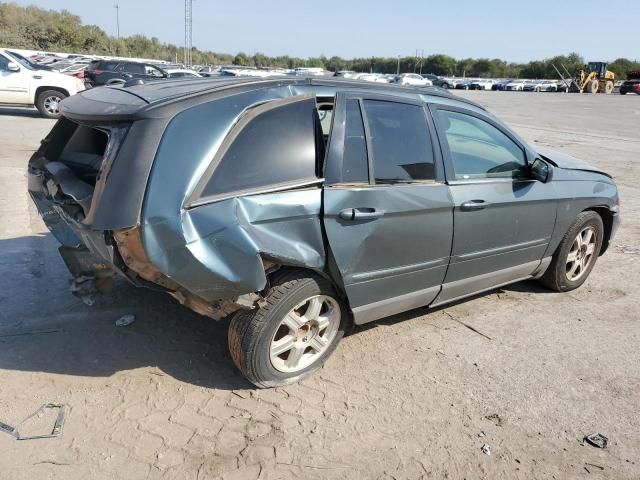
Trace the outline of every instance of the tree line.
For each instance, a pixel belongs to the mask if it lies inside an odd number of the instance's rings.
[[[235,55],[192,48],[192,63],[200,65],[235,65],[240,66],[294,68],[299,67],[321,67],[331,71],[346,70],[383,73],[409,72],[428,73],[446,76],[486,77],[501,78],[558,78],[553,65],[563,65],[573,74],[583,67],[585,59],[577,53],[523,63],[506,62],[500,59],[478,58],[457,59],[447,55],[436,54],[421,58],[406,56],[398,58],[379,57],[344,59],[338,56],[301,58],[288,56],[268,56],[262,53],[251,55],[241,52]],[[58,11],[48,10],[32,6],[22,7],[14,3],[0,2],[0,46],[45,51],[58,51],[99,55],[145,58],[181,62],[184,52],[182,47],[162,42],[157,38],[140,35],[118,38],[111,36],[95,25],[84,25],[79,17],[66,10]],[[624,78],[627,72],[640,69],[640,62],[618,57],[608,68],[615,73],[617,78]]]

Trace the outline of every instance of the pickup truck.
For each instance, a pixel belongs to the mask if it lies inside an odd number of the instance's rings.
[[[45,118],[56,118],[60,117],[59,103],[65,98],[85,89],[84,83],[80,79],[59,73],[35,68],[30,64],[19,58],[14,56],[5,49],[0,49],[0,106],[36,107]]]

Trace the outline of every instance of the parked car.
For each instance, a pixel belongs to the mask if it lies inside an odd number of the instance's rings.
[[[557,86],[558,82],[550,80],[541,80],[539,81],[530,81],[526,82],[523,88],[523,91],[538,92],[553,92],[557,91]]]
[[[525,84],[526,86],[526,81],[524,80],[513,80],[513,81],[507,84],[505,88],[506,91],[523,91]]]
[[[479,79],[471,82],[469,86],[469,89],[474,90],[492,90],[493,85],[497,82],[496,81],[492,79]]]
[[[465,90],[469,90],[471,85],[472,80],[470,79],[462,79],[457,81],[454,88],[457,89]]]
[[[28,164],[28,190],[50,231],[63,244],[59,251],[75,278],[72,290],[83,297],[108,286],[109,277],[118,274],[137,286],[163,290],[194,311],[218,319],[232,315],[228,337],[231,356],[241,372],[259,388],[283,385],[306,377],[321,366],[335,348],[349,323],[362,324],[418,307],[443,305],[515,281],[538,279],[553,291],[571,291],[584,283],[599,257],[609,246],[620,221],[617,186],[608,174],[565,154],[530,145],[481,106],[438,89],[429,90],[338,79],[230,79],[156,82],[119,89],[94,89],[63,101],[62,116]]]
[[[626,95],[627,93],[631,93],[640,94],[640,71],[637,79],[632,76],[631,75],[629,79],[624,81],[620,86],[620,91],[619,89],[621,95]]]
[[[94,60],[89,65],[86,71],[85,76],[86,81],[92,86],[113,85],[121,85],[131,80],[139,79],[145,81],[166,79],[169,75],[163,70],[155,65],[145,63],[115,60]]]
[[[35,68],[28,62],[19,57],[13,55],[6,50],[0,48],[0,105],[27,107],[36,107],[42,116],[49,118],[59,118],[59,104],[63,99],[84,89],[84,85],[82,81],[76,78],[56,72]]]
[[[429,79],[425,78],[418,74],[412,73],[405,73],[395,77],[395,83],[400,85],[423,86],[432,86],[432,83]]]
[[[432,82],[432,85],[446,89],[452,88],[450,83],[448,79],[431,74],[426,74],[422,77],[426,78]]]
[[[179,78],[185,78],[189,79],[198,78],[202,78],[202,75],[192,70],[186,69],[172,68],[163,70],[168,74],[168,78],[174,79]]]
[[[51,66],[38,64],[31,59],[24,56],[19,53],[12,50],[5,51],[12,56],[22,64],[26,64],[33,69],[38,70],[42,70],[51,71],[55,70]]]
[[[511,79],[506,79],[508,80],[504,80],[496,82],[492,87],[493,92],[494,91],[502,91],[506,90],[507,85],[513,82],[515,80]]]

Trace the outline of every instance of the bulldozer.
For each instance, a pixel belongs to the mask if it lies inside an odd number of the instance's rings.
[[[589,62],[578,74],[575,78],[571,76],[564,65],[561,65],[569,77],[565,80],[563,74],[562,76],[556,67],[556,71],[563,77],[563,81],[567,87],[569,92],[590,93],[594,94],[599,93],[611,94],[614,90],[615,74],[608,70],[608,64],[604,62]]]

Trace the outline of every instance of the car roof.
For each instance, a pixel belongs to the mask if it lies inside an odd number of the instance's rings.
[[[65,99],[61,112],[69,118],[81,120],[94,120],[107,117],[111,120],[121,120],[128,119],[150,108],[172,105],[172,109],[179,108],[181,101],[191,102],[194,98],[220,94],[226,92],[230,95],[259,88],[274,88],[288,86],[326,87],[350,90],[357,89],[379,94],[407,93],[418,94],[434,103],[459,103],[461,107],[466,104],[482,110],[486,109],[474,102],[454,95],[443,89],[436,87],[417,87],[362,81],[337,77],[311,77],[307,78],[295,77],[224,77],[199,78],[191,80],[164,80],[119,87],[113,86],[90,89]],[[105,114],[105,104],[110,104],[109,113]]]

